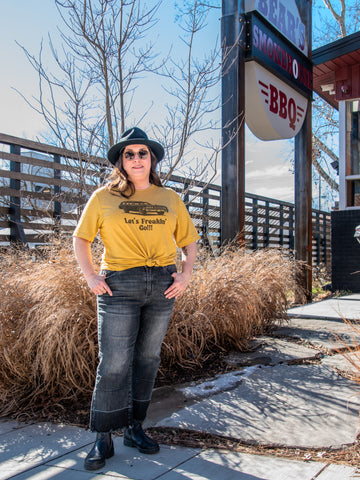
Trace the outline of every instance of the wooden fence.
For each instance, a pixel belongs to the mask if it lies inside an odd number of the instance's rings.
[[[71,234],[83,207],[92,192],[104,179],[111,169],[107,161],[98,157],[91,157],[48,145],[0,134],[0,245],[6,245],[20,241],[25,244],[32,245],[42,244],[49,241],[51,233],[60,231],[64,234]],[[281,247],[291,252],[294,247],[294,204],[246,193],[245,232],[245,239],[248,250],[269,247]],[[167,184],[181,194],[186,204],[204,244],[216,250],[220,245],[220,215],[221,187],[172,175]],[[313,210],[313,264],[330,264],[330,213]]]

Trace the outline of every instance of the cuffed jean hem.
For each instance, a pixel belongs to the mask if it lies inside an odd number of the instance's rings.
[[[105,433],[120,430],[120,429],[129,425],[130,409],[126,407],[126,409],[115,412],[111,412],[91,411],[91,420],[90,429],[92,432]]]
[[[141,421],[145,419],[160,361],[161,346],[168,327],[175,299],[167,299],[163,293],[173,282],[172,273],[176,272],[175,264],[165,267],[138,267],[123,271],[104,271],[108,284],[114,296],[106,294],[98,296],[98,320],[99,362],[92,402],[90,420],[90,430],[98,432],[115,431],[131,424],[134,419]]]

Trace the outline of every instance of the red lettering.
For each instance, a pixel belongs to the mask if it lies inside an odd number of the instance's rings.
[[[281,50],[278,44],[275,43],[274,46],[274,59],[275,63],[276,63],[281,66],[281,58],[280,56]]]
[[[281,49],[281,52],[282,60],[281,66],[286,72],[287,68],[287,52],[285,50]]]
[[[293,60],[292,56],[288,53],[287,54],[287,71],[291,76],[293,72],[292,71],[292,64]]]
[[[266,55],[266,50],[267,35],[261,30],[259,30],[260,36],[259,47],[260,51],[263,51]]]
[[[277,114],[278,112],[278,102],[277,104],[278,98],[278,91],[271,83],[270,86],[270,102],[269,109],[272,113]]]
[[[280,90],[279,93],[280,106],[279,107],[279,116],[284,119],[288,118],[287,117],[287,97],[285,93]]]
[[[276,115],[285,120],[288,119],[289,121],[289,127],[295,131],[296,118],[297,114],[295,101],[292,97],[288,98],[286,94],[280,90],[278,90],[273,84],[269,84],[270,91],[270,95],[269,108],[270,112]]]
[[[304,67],[300,62],[299,67],[299,76],[298,78],[300,83],[304,83]]]
[[[293,98],[290,98],[288,104],[288,117],[290,121],[289,126],[294,130],[295,130],[296,112],[296,106],[295,102]]]

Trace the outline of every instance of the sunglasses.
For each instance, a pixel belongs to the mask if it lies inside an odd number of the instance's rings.
[[[125,159],[129,160],[133,160],[137,154],[141,160],[148,158],[149,152],[150,151],[143,149],[136,152],[135,152],[131,150],[127,150],[124,154]]]

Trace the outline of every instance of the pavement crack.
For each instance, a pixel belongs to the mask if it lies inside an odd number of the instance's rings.
[[[308,340],[305,340],[298,337],[294,337],[287,335],[277,334],[273,334],[272,337],[284,340],[294,344],[301,345],[305,347],[313,349],[324,355],[334,355],[335,353],[338,349],[333,350],[313,343]]]
[[[181,462],[170,468],[165,472],[153,478],[152,480],[157,480],[162,478],[166,476],[171,472],[177,469],[186,463],[190,461],[199,455],[200,452],[196,452],[194,455],[190,456]]]
[[[320,363],[324,356],[322,353],[318,353],[313,356],[304,358],[297,359],[293,359],[286,361],[287,366],[288,365],[308,365]]]

